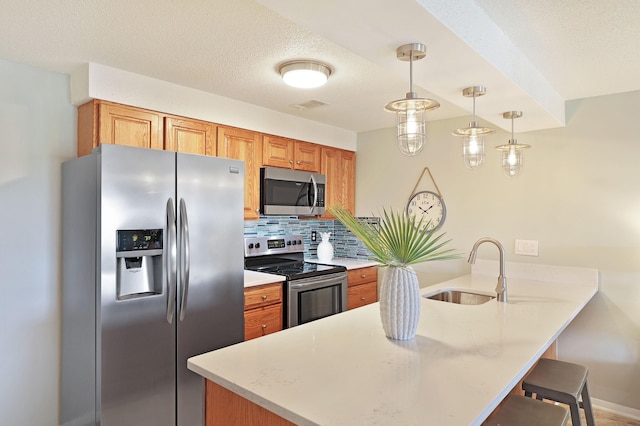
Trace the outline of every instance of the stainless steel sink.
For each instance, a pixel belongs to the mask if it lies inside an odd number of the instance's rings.
[[[464,305],[478,305],[483,304],[495,298],[494,296],[467,291],[447,289],[443,289],[433,294],[428,294],[424,296],[429,299],[446,302]]]

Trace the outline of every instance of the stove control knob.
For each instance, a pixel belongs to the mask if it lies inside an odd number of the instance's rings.
[[[292,243],[294,246],[297,245],[297,241],[295,240],[293,240]]]
[[[300,240],[298,240],[298,245],[302,245],[302,241]]]
[[[255,243],[255,247],[256,249],[260,248],[260,243]]]
[[[291,241],[289,239],[286,244],[289,246],[291,245]]]
[[[252,243],[251,242],[248,246],[249,249],[253,249],[254,248],[254,244]]]

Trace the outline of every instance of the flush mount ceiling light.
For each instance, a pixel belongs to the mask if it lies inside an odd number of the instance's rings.
[[[530,145],[522,144],[518,144],[514,136],[514,119],[522,117],[523,113],[522,111],[511,111],[503,113],[503,118],[507,119],[511,119],[511,138],[507,144],[500,145],[495,147],[498,150],[502,151],[502,166],[504,174],[509,177],[513,177],[518,175],[521,169],[523,162],[523,150],[531,147]]]
[[[288,61],[279,67],[279,71],[285,83],[290,86],[298,88],[315,88],[324,85],[327,81],[331,73],[331,68],[327,65],[316,61],[304,60]]]
[[[495,133],[494,129],[479,126],[479,124],[476,120],[475,105],[475,98],[486,94],[486,89],[482,86],[474,86],[465,88],[462,93],[464,97],[473,97],[473,113],[472,120],[469,124],[469,127],[457,129],[452,134],[463,138],[462,142],[464,165],[469,169],[475,169],[479,168],[483,165],[485,157],[484,144],[484,136]]]
[[[417,93],[413,91],[412,85],[413,81],[413,61],[423,59],[426,55],[426,46],[420,43],[414,43],[401,46],[396,50],[398,60],[410,62],[410,91],[406,93],[406,98],[390,102],[385,106],[385,110],[397,114],[397,133],[398,147],[403,154],[409,156],[414,156],[421,152],[426,141],[426,112],[437,108],[441,105],[436,101],[430,99],[418,98]]]

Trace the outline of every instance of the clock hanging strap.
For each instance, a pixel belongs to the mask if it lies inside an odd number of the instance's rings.
[[[427,171],[429,175],[438,195],[442,198],[443,198],[437,185],[428,167],[425,167],[422,172],[415,185],[409,197],[409,201],[415,194],[417,188],[419,184],[425,173]]]

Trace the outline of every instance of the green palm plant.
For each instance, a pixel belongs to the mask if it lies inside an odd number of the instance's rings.
[[[356,218],[343,208],[329,208],[328,210],[370,250],[373,260],[388,267],[380,283],[379,294],[381,323],[386,336],[395,340],[407,340],[415,337],[419,320],[421,305],[419,284],[417,276],[411,265],[428,261],[455,259],[459,256],[451,250],[443,247],[451,240],[443,240],[444,233],[436,235],[434,230],[426,230],[428,223],[423,223],[423,218],[416,222],[415,217],[406,215],[402,212],[398,212],[383,210],[380,224],[373,224]]]
[[[356,218],[349,212],[343,208],[330,208],[329,211],[367,247],[372,254],[372,260],[386,266],[405,267],[415,264],[430,261],[454,259],[460,256],[453,253],[454,249],[447,249],[443,248],[451,240],[443,240],[444,234],[435,235],[436,230],[426,230],[428,224],[424,224],[422,219],[416,221],[415,216],[409,216],[401,212],[383,210],[380,224],[373,224]]]

